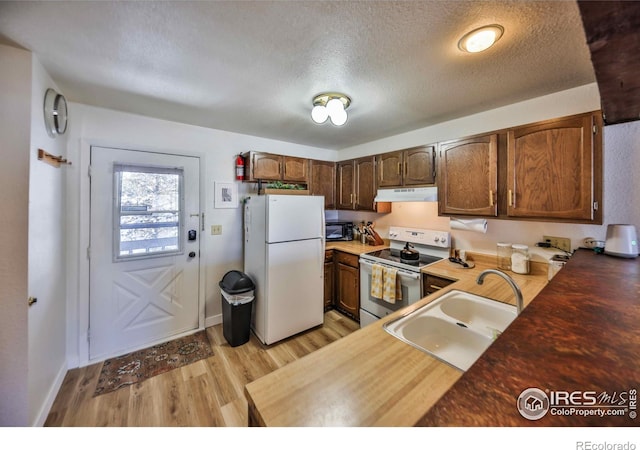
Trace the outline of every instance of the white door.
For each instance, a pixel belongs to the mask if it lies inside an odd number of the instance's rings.
[[[264,305],[266,316],[265,343],[270,344],[321,324],[324,318],[324,300],[323,296],[324,282],[324,246],[321,238],[269,244],[267,248],[267,289],[266,298],[268,304]],[[265,299],[256,299],[264,303]]]
[[[267,214],[268,223],[266,224],[267,232],[266,240],[270,243],[319,238],[324,238],[324,197],[318,196],[274,195],[268,195]]]
[[[89,359],[104,358],[121,354],[157,343],[173,336],[199,328],[199,245],[200,237],[199,158],[110,148],[91,147],[90,285],[89,344]]]

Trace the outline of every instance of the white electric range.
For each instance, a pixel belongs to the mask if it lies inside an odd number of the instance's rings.
[[[390,244],[389,248],[362,254],[360,256],[360,326],[363,327],[414,302],[420,300],[423,296],[421,276],[421,270],[425,267],[449,257],[450,253],[450,236],[449,232],[435,230],[399,227],[390,227],[389,234]],[[371,287],[372,269],[374,264],[398,269],[396,283],[401,283],[402,300],[391,303],[371,296]],[[402,250],[409,243],[411,250],[419,252],[419,258],[415,260],[409,260],[401,258]]]

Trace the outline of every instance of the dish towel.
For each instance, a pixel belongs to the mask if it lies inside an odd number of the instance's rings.
[[[372,269],[371,285],[370,294],[372,298],[382,299],[383,295],[383,283],[384,267],[378,264],[373,264]]]
[[[397,269],[389,268],[385,267],[383,271],[383,294],[382,299],[387,302],[393,304],[397,301],[402,301],[401,283],[397,283]]]

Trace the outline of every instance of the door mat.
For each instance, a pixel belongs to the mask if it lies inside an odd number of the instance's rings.
[[[206,331],[202,330],[194,334],[130,353],[104,361],[93,397],[114,391],[122,387],[140,382],[152,377],[195,362],[201,359],[212,356],[213,352],[207,336]]]

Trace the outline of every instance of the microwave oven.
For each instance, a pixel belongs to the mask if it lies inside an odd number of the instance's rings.
[[[325,224],[325,237],[326,241],[353,241],[353,230],[354,226],[353,222],[331,221],[327,221]]]

